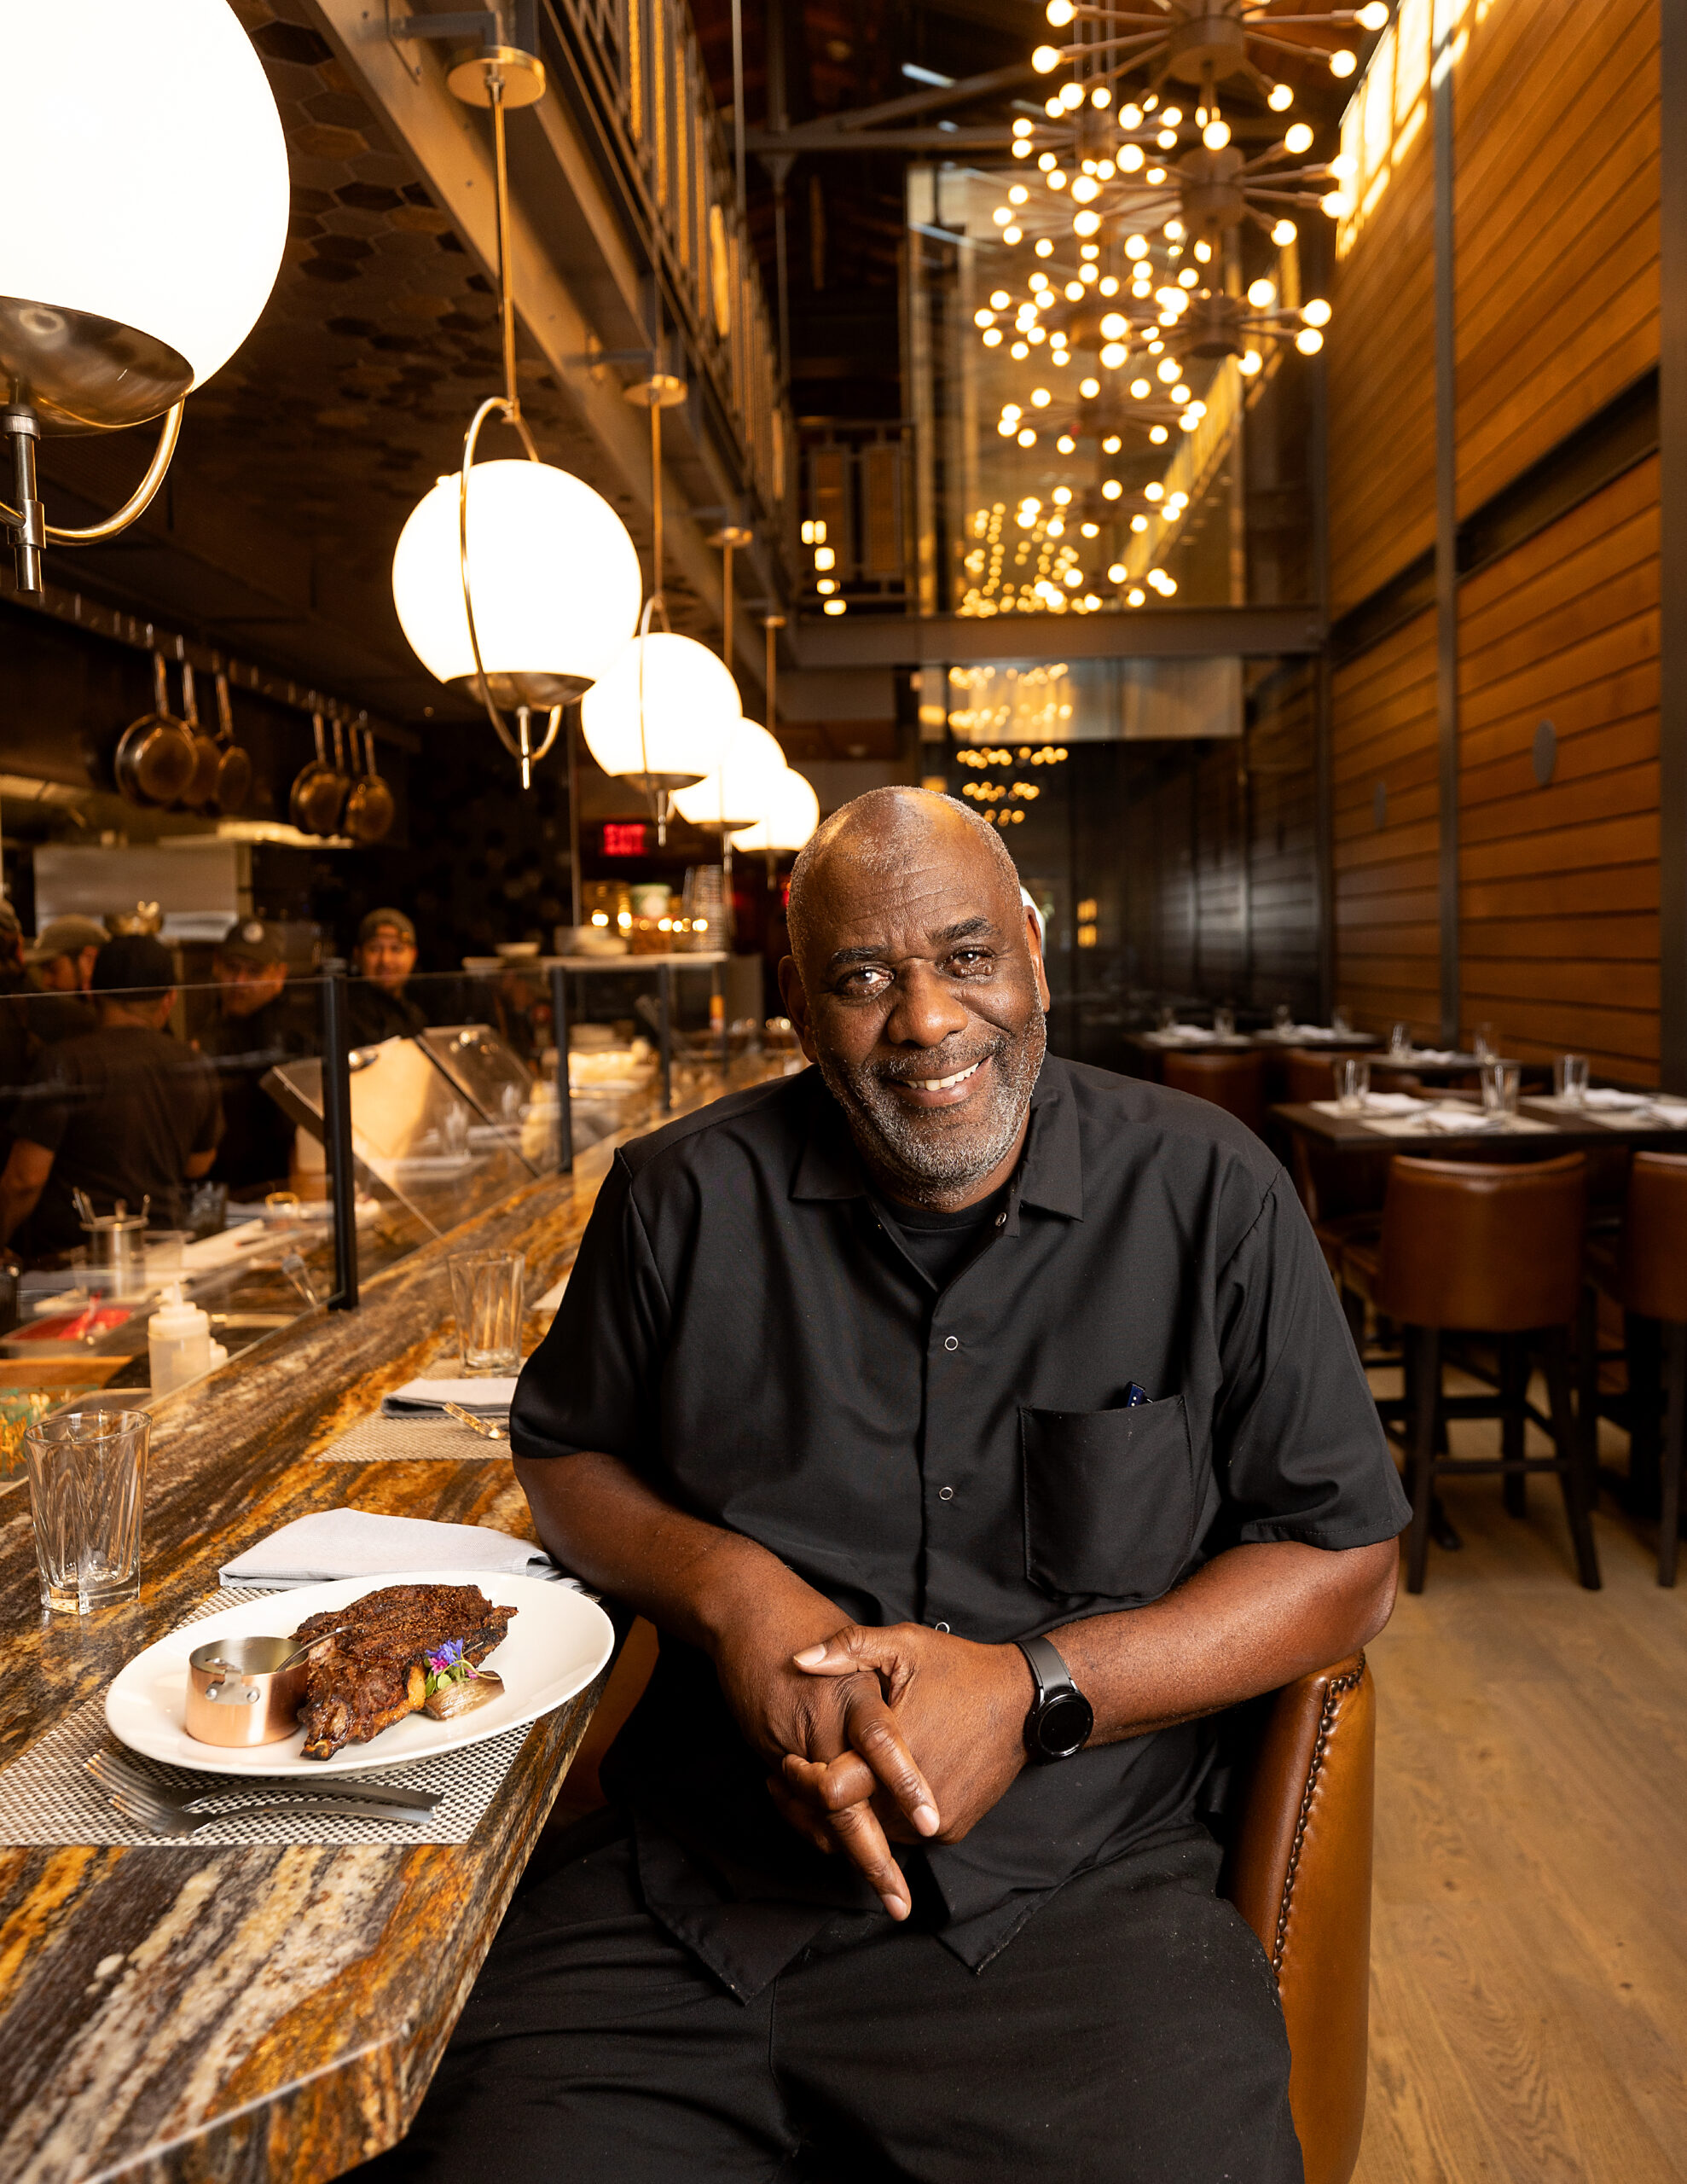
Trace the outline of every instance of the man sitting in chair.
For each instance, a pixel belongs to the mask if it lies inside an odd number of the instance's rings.
[[[999,834],[954,800],[890,788],[847,804],[818,831],[793,872],[783,993],[814,1069],[728,1097],[622,1149],[600,1193],[561,1310],[519,1387],[512,1438],[540,1536],[561,1563],[659,1629],[658,1667],[603,1770],[612,1804],[509,1914],[410,2138],[387,2159],[403,2177],[675,2184],[708,2178],[1290,2184],[1301,2176],[1282,2019],[1267,1959],[1216,1885],[1220,1853],[1201,1819],[1219,1711],[1349,1653],[1386,1622],[1406,1507],[1326,1269],[1287,1177],[1256,1136],[1213,1105],[1045,1054],[1047,991],[1037,929]]]

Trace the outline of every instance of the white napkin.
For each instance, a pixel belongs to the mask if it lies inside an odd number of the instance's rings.
[[[1589,1108],[1617,1111],[1639,1110],[1653,1104],[1653,1095],[1624,1092],[1612,1089],[1592,1088],[1585,1091],[1583,1104]]]
[[[1468,1060],[1475,1066],[1474,1057],[1466,1057],[1453,1050],[1413,1048],[1402,1055],[1389,1055],[1390,1060],[1409,1066],[1415,1063],[1445,1065]]]
[[[1365,1112],[1369,1112],[1397,1115],[1412,1113],[1429,1104],[1409,1094],[1399,1093],[1368,1093],[1365,1101]]]
[[[1470,1106],[1449,1106],[1432,1107],[1421,1116],[1424,1128],[1438,1131],[1465,1133],[1504,1130],[1506,1126],[1506,1117]]]
[[[223,1586],[255,1585],[291,1589],[341,1578],[383,1576],[419,1570],[554,1577],[557,1567],[541,1548],[486,1527],[402,1518],[342,1507],[309,1515],[290,1523],[243,1553],[218,1571]]]
[[[478,1416],[499,1420],[507,1416],[517,1384],[516,1377],[486,1377],[455,1379],[415,1379],[382,1399],[382,1415],[400,1417],[443,1410],[444,1403],[453,1403]]]

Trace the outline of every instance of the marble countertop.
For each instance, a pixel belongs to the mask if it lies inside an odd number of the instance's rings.
[[[464,1846],[0,1850],[0,2175],[13,2184],[282,2179],[299,2184],[333,2177],[397,2140],[412,2117],[545,1820],[600,1685],[533,1725],[476,1838]],[[218,1565],[296,1516],[339,1505],[486,1525],[531,1537],[530,1515],[508,1461],[318,1463],[316,1455],[448,1348],[450,1308],[445,1258],[464,1244],[526,1251],[532,1295],[567,1270],[612,1149],[608,1141],[580,1157],[573,1177],[543,1179],[370,1281],[355,1314],[311,1311],[246,1352],[207,1383],[156,1405],[140,1601],[76,1621],[41,1617],[26,1488],[0,1494],[0,1611],[7,1639],[0,1687],[0,1762],[16,1757],[217,1587]]]

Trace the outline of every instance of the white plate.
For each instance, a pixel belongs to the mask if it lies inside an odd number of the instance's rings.
[[[552,1711],[588,1686],[607,1659],[613,1645],[612,1627],[601,1608],[574,1588],[530,1577],[451,1571],[346,1579],[279,1593],[208,1616],[155,1642],[127,1664],[107,1690],[106,1722],[119,1741],[150,1758],[187,1769],[231,1775],[321,1777],[410,1763],[491,1738]],[[183,1723],[189,1653],[214,1637],[291,1634],[310,1615],[344,1606],[389,1585],[475,1583],[493,1603],[517,1608],[505,1639],[488,1659],[505,1682],[502,1696],[455,1720],[438,1721],[422,1711],[411,1715],[367,1743],[348,1745],[326,1762],[302,1758],[303,1730],[287,1740],[245,1749],[209,1745],[188,1736]]]

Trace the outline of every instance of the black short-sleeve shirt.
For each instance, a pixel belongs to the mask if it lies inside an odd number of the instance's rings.
[[[990,1239],[939,1287],[878,1212],[841,1113],[815,1070],[729,1097],[621,1150],[602,1188],[554,1328],[524,1373],[512,1414],[513,1446],[531,1459],[594,1449],[616,1455],[682,1507],[757,1540],[863,1623],[915,1620],[994,1643],[1157,1600],[1213,1555],[1240,1542],[1296,1540],[1336,1550],[1391,1538],[1409,1513],[1322,1256],[1283,1170],[1255,1136],[1210,1103],[1050,1056],[1034,1094],[1027,1146]],[[615,1747],[606,1779],[641,1817],[647,1897],[734,1987],[750,1992],[808,1940],[796,1907],[859,1901],[854,1878],[809,1850],[777,1816],[704,1657],[666,1638],[650,1689]],[[921,1849],[948,1910],[945,1940],[967,1962],[986,1962],[1052,1886],[1189,1814],[1213,1745],[1198,1722],[1086,1751],[1060,1766],[1028,1769],[963,1842]],[[1133,1381],[1151,1401],[1127,1408]]]

